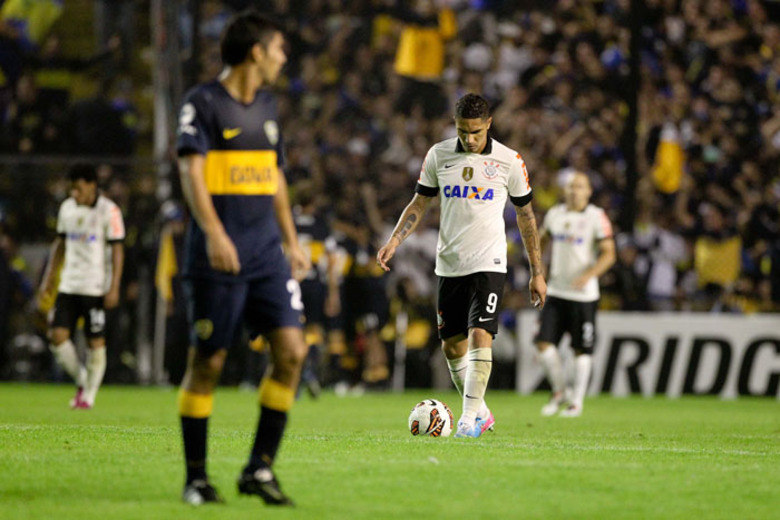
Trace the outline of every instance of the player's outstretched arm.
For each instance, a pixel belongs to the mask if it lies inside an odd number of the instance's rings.
[[[386,271],[390,270],[387,264],[394,255],[397,247],[417,228],[433,198],[416,193],[411,201],[404,210],[395,227],[391,236],[382,248],[378,251],[377,258],[378,264]]]
[[[193,217],[206,235],[206,246],[210,264],[213,269],[238,274],[241,268],[237,251],[232,241],[226,232],[214,206],[204,180],[205,156],[198,154],[192,154],[179,158],[179,166],[181,183],[184,196]]]
[[[535,307],[543,307],[546,299],[546,291],[547,289],[543,271],[542,255],[536,221],[530,201],[529,203],[521,207],[515,206],[517,224],[521,234],[531,269],[531,278],[529,286],[531,301]]]

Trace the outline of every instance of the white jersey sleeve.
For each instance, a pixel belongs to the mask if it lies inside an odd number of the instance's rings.
[[[57,234],[61,237],[65,236],[67,232],[65,222],[65,207],[71,199],[67,199],[60,205],[58,213],[56,230]]]
[[[508,177],[508,189],[510,198],[515,205],[522,205],[530,201],[531,186],[527,167],[520,154],[518,153],[509,166]],[[522,204],[518,204],[518,202],[523,202]]]
[[[608,238],[612,238],[613,234],[611,222],[603,209],[594,206],[597,217],[592,220],[594,227],[594,236],[597,241]]]
[[[125,228],[121,211],[119,207],[111,201],[108,206],[106,224],[105,234],[107,242],[112,242],[124,240],[125,236]]]
[[[433,148],[431,148],[426,155],[421,170],[420,176],[418,183],[423,186],[431,188],[439,188],[439,184],[437,174],[436,154],[434,152]]]

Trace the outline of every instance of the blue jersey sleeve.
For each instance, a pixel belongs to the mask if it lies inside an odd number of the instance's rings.
[[[179,123],[177,133],[177,152],[179,156],[183,156],[191,154],[197,154],[206,155],[211,146],[210,145],[209,130],[206,122],[208,118],[206,104],[201,101],[196,90],[187,96],[179,114]]]

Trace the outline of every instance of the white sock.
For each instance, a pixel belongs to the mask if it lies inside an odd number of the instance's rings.
[[[84,401],[92,405],[93,404],[98,390],[100,386],[106,370],[106,350],[104,346],[96,349],[90,349],[87,356],[87,383],[84,394]]]
[[[463,396],[464,392],[464,385],[468,364],[468,356],[466,355],[461,357],[452,359],[446,359],[452,380],[460,395]],[[477,416],[483,418],[487,418],[490,412],[483,398],[480,408],[477,413]]]
[[[591,372],[592,362],[592,356],[587,354],[576,356],[575,361],[576,366],[573,401],[575,405],[582,407],[587,390]]]
[[[467,355],[468,361],[468,366],[464,383],[463,408],[461,419],[466,421],[473,422],[478,414],[481,406],[484,405],[484,396],[488,383],[492,367],[492,348],[477,348],[469,350]]]
[[[556,394],[563,391],[564,385],[564,377],[562,363],[558,350],[554,347],[549,347],[539,353],[538,358],[545,374],[552,388],[553,393]]]
[[[86,369],[82,366],[74,345],[69,338],[58,345],[50,345],[50,349],[59,365],[67,372],[78,386],[83,388],[86,383]]]
[[[576,379],[576,362],[572,357],[564,366],[564,400],[569,403],[573,402],[574,391],[574,387]]]

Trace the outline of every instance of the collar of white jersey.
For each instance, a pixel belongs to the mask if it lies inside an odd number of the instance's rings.
[[[492,153],[492,138],[489,136],[487,136],[487,141],[485,146],[480,155],[488,155]],[[462,153],[467,152],[462,146],[459,138],[456,138],[456,146],[455,153]]]

